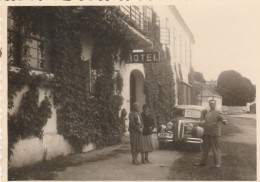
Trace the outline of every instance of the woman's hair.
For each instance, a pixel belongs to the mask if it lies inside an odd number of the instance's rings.
[[[132,105],[132,109],[135,110],[135,107],[136,109],[139,105],[139,103],[138,102],[134,102]]]

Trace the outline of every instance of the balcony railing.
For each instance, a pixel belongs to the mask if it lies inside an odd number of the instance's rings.
[[[170,30],[167,26],[166,24],[166,27],[161,27],[160,23],[160,19],[157,14],[153,10],[151,6],[120,6],[119,9],[120,9],[120,13],[123,17],[124,21],[134,28],[138,31],[148,39],[152,41],[159,41],[163,45],[169,45],[170,43]]]
[[[149,15],[146,9],[146,11],[145,11],[137,6],[120,6],[120,10],[128,17],[124,19],[127,21],[128,25],[129,24],[133,27],[140,31],[142,33],[147,36],[149,31],[151,28],[151,17],[147,16]],[[152,11],[150,8],[148,11]],[[148,8],[147,6],[146,8]]]

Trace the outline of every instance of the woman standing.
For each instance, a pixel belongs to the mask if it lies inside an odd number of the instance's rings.
[[[148,158],[149,152],[151,152],[155,149],[154,144],[152,137],[152,130],[154,129],[155,125],[153,118],[149,113],[149,108],[146,104],[144,105],[143,106],[143,111],[141,115],[142,117],[144,127],[143,130],[143,147],[144,157],[142,158],[142,162],[145,163],[150,163],[149,159]]]
[[[137,159],[138,155],[138,153],[142,152],[143,145],[142,144],[142,139],[143,125],[140,114],[139,113],[139,106],[138,102],[134,102],[132,106],[132,110],[129,115],[129,130],[130,134],[131,150],[133,160],[132,161],[134,165],[138,165],[139,164]]]

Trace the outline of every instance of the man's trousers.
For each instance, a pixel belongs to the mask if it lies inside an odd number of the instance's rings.
[[[210,149],[211,147],[213,152],[214,155],[215,165],[221,165],[221,153],[219,141],[219,137],[215,136],[210,136],[206,134],[203,137],[203,152],[202,157],[201,164],[206,164],[208,157]]]

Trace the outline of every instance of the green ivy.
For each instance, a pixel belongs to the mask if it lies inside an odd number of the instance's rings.
[[[150,38],[153,42],[153,51],[160,51],[160,62],[158,63],[144,64],[146,79],[145,87],[146,101],[150,108],[151,112],[159,123],[164,123],[168,121],[170,117],[173,108],[175,104],[175,94],[173,74],[171,63],[171,58],[169,49],[166,45],[164,50],[160,42],[160,28],[157,24],[156,19],[157,14],[153,12],[152,17],[153,15],[151,26],[150,24],[152,30],[149,34]]]
[[[175,94],[173,74],[170,61],[171,61],[170,53],[168,47],[164,52],[160,45],[161,44],[157,44],[157,48],[159,49],[160,53],[160,61],[159,63],[149,64],[144,65],[145,69],[146,78],[145,89],[146,98],[146,102],[149,106],[151,110],[151,111],[157,120],[158,122],[163,123],[168,121],[170,117],[173,106],[174,108],[175,102]]]
[[[51,105],[48,97],[46,95],[44,99],[40,104],[38,107],[39,93],[38,89],[33,86],[30,86],[28,91],[23,95],[20,106],[17,113],[16,113],[12,115],[8,115],[8,130],[9,152],[9,157],[10,159],[14,145],[20,138],[23,139],[32,136],[40,137],[41,138],[43,134],[42,128],[47,123],[47,119],[51,117],[52,113],[51,109]]]
[[[20,91],[27,85],[30,89],[25,93],[23,94],[21,102],[17,113],[11,114],[13,115],[8,114],[8,159],[12,155],[12,151],[14,144],[18,142],[19,139],[23,139],[31,136],[42,137],[42,128],[46,123],[48,118],[50,118],[52,114],[51,109],[51,105],[48,97],[46,96],[38,108],[39,92],[37,88],[42,87],[48,88],[51,81],[46,74],[38,75],[29,72],[28,64],[23,64],[22,68],[17,71],[11,71],[9,67],[8,76],[8,109],[12,109],[14,106],[13,99],[19,91]]]
[[[120,61],[126,60],[131,52],[136,42],[136,38],[129,28],[118,16],[119,10],[114,7],[11,7],[10,11],[16,21],[14,30],[19,30],[22,24],[25,35],[36,35],[43,37],[49,34],[51,72],[55,75],[50,81],[46,78],[41,81],[48,83],[57,109],[57,128],[59,133],[67,139],[74,148],[76,152],[81,152],[84,144],[93,143],[98,148],[117,143],[121,140],[122,132],[120,129],[120,120],[118,114],[123,102],[121,94],[123,83],[122,76],[118,73],[114,79],[114,64],[117,60],[115,55],[120,55]],[[36,107],[36,102],[38,94],[36,86],[32,86],[26,94],[21,104],[19,112],[9,117],[9,153],[21,135],[24,137],[32,134],[39,137],[42,133],[41,130],[50,114],[47,110],[50,106],[46,97],[42,104],[41,108]],[[94,46],[92,56],[92,68],[98,70],[102,73],[97,79],[94,97],[87,92],[84,71],[80,66],[83,60],[81,59],[82,49],[80,42],[80,37],[83,32],[88,32],[93,36],[94,42]],[[33,83],[33,77],[26,66],[21,65],[21,69],[19,73],[9,71],[9,81],[8,100],[9,108],[13,108],[13,96],[27,84]],[[9,32],[9,42],[16,43],[15,33]],[[21,124],[21,134],[14,132],[17,128],[18,120]],[[8,53],[14,58],[18,50],[14,48]],[[44,111],[44,115],[39,114],[38,119],[34,116],[40,108]],[[33,131],[27,129],[31,123],[35,128]],[[41,22],[45,22],[48,29],[44,29]],[[16,60],[10,60],[8,65],[10,65]],[[26,60],[18,60],[18,62],[26,62]],[[39,121],[42,124],[33,124]]]

